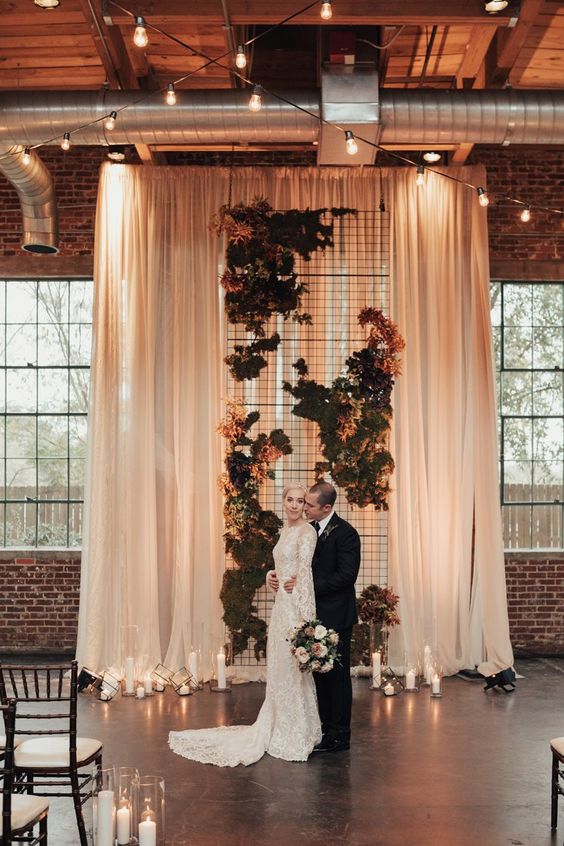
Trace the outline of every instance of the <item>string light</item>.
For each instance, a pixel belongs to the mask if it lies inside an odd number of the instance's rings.
[[[71,145],[70,138],[70,134],[69,132],[65,132],[61,143],[61,147],[63,151],[67,151],[70,149]]]
[[[522,211],[520,217],[521,221],[525,223],[529,222],[531,217],[530,206],[526,205],[524,209]]]
[[[136,25],[133,38],[134,43],[137,47],[142,48],[148,46],[148,36],[145,23],[145,20],[143,16],[136,16],[135,19]]]
[[[177,100],[176,95],[174,83],[170,82],[172,83],[168,83],[166,97],[166,103],[171,106],[175,105]]]
[[[478,200],[481,206],[486,207],[489,205],[489,199],[488,195],[485,190],[481,187],[477,187]]]
[[[235,61],[235,64],[238,69],[244,69],[247,64],[247,59],[242,45],[238,45]]]
[[[31,151],[29,146],[26,146],[22,155],[22,163],[26,166],[30,165],[31,157]]]
[[[253,112],[257,112],[261,110],[262,106],[262,102],[261,89],[259,85],[254,85],[252,94],[249,101],[248,106],[249,110]]]
[[[117,111],[112,111],[105,121],[105,129],[111,132],[114,128],[117,117]]]
[[[349,155],[354,155],[358,153],[358,145],[355,139],[353,132],[349,130],[345,131],[346,145],[346,150]]]
[[[435,163],[441,159],[441,154],[433,151],[428,151],[423,154],[424,160],[430,163]]]
[[[425,183],[425,169],[423,165],[417,165],[416,185],[419,187],[423,186]]]
[[[332,4],[331,0],[325,0],[321,5],[320,15],[322,19],[327,21],[332,18]]]

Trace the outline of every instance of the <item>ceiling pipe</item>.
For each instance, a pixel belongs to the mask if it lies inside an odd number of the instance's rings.
[[[21,206],[23,219],[23,233],[21,246],[24,251],[32,253],[51,254],[58,253],[58,219],[54,187],[50,172],[34,151],[29,151],[29,163],[24,156],[25,148],[20,145],[0,145],[0,171],[12,184],[17,191]]]

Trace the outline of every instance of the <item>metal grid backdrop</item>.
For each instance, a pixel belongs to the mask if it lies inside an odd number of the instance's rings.
[[[310,377],[327,385],[344,369],[346,358],[363,344],[367,333],[357,323],[357,315],[365,305],[389,311],[389,214],[381,211],[360,212],[356,215],[334,219],[334,249],[316,253],[309,262],[298,260],[296,267],[300,279],[308,284],[309,292],[304,298],[303,309],[312,315],[314,324],[302,326],[279,318],[272,321],[270,330],[279,332],[282,340],[277,352],[269,355],[269,363],[259,378],[242,384],[234,382],[227,371],[226,394],[246,400],[250,409],[259,409],[261,418],[254,432],[282,428],[291,439],[293,453],[276,463],[276,481],[268,482],[262,490],[261,505],[282,516],[281,497],[283,487],[290,481],[313,484],[313,467],[322,457],[319,451],[316,424],[292,414],[293,398],[282,390],[282,381],[295,381],[294,362],[301,356],[307,361]],[[387,515],[372,508],[362,509],[350,507],[343,493],[338,491],[337,508],[340,515],[352,523],[360,533],[362,542],[362,563],[357,585],[358,592],[371,583],[385,583],[387,579]],[[259,616],[268,621],[273,599],[264,588],[257,593],[256,602]],[[226,325],[227,350],[249,338],[238,326]],[[251,647],[234,661],[241,666],[257,666]]]

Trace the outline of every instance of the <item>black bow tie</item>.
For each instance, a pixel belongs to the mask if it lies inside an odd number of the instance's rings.
[[[318,521],[313,521],[311,524],[318,534],[319,534],[320,525]]]

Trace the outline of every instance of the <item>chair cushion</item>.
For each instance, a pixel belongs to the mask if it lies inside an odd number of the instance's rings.
[[[5,735],[0,735],[0,750],[4,750],[6,743],[6,739]],[[15,736],[14,739],[14,748],[20,745],[23,739],[19,736]]]
[[[49,808],[49,803],[46,797],[18,794],[12,794],[11,801],[11,826],[13,831],[17,831],[27,826]],[[0,793],[0,813],[1,815],[3,804],[3,798]]]
[[[551,740],[550,743],[551,749],[553,749],[556,753],[564,758],[564,737],[560,737]]]
[[[70,766],[69,755],[69,736],[49,737],[44,736],[23,741],[15,751],[14,760],[16,768],[57,768]],[[102,744],[99,740],[88,738],[77,738],[77,762],[78,766],[102,749]]]

